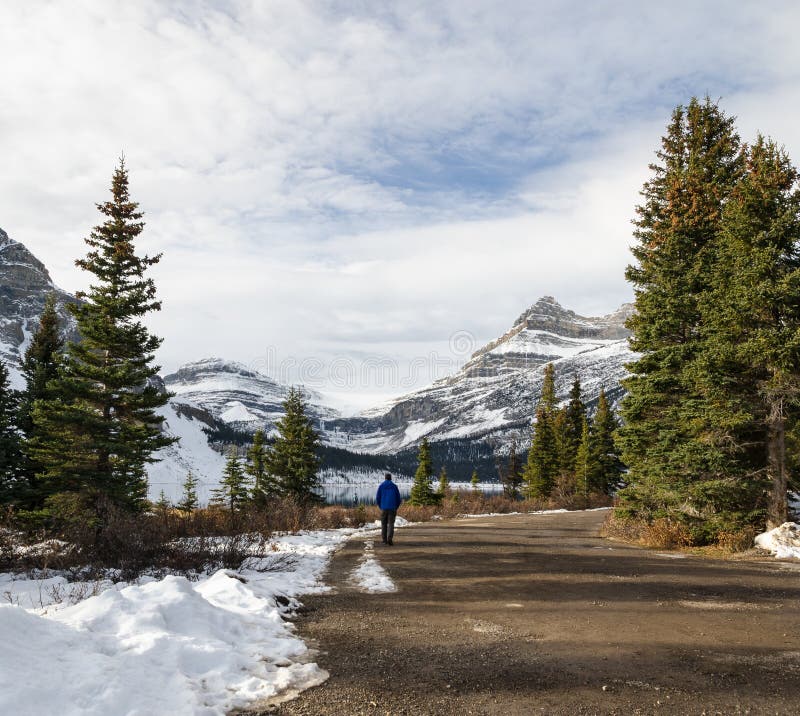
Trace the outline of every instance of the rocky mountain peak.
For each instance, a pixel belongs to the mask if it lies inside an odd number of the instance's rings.
[[[47,295],[52,292],[56,292],[62,326],[70,339],[76,339],[74,320],[64,304],[75,301],[74,297],[56,287],[43,263],[36,258],[24,245],[10,238],[6,232],[0,229],[0,357],[11,366],[14,381],[18,384],[20,379],[16,369],[37,326]]]
[[[511,332],[524,329],[550,332],[567,338],[591,338],[613,340],[620,340],[630,335],[624,324],[632,309],[632,304],[626,304],[612,313],[599,317],[585,317],[562,307],[553,296],[543,296],[517,318]]]

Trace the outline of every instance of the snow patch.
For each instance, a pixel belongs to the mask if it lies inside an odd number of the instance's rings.
[[[373,541],[365,542],[364,554],[359,565],[351,574],[351,578],[361,590],[370,593],[385,593],[394,592],[398,589],[385,570],[376,560],[373,555]]]
[[[423,421],[412,422],[405,429],[401,445],[410,444],[434,431],[446,421],[446,417],[441,419],[429,422]]]
[[[796,523],[785,522],[781,526],[760,534],[755,539],[755,545],[770,552],[777,558],[783,558],[800,559],[800,525]]]
[[[244,404],[238,401],[229,401],[226,405],[227,409],[220,414],[220,419],[226,423],[241,422],[260,422],[260,418],[248,410]]]

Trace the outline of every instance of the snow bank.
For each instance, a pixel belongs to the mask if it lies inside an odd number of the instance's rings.
[[[800,525],[796,523],[786,522],[780,526],[771,530],[758,535],[755,539],[755,545],[770,552],[777,558],[791,558],[800,559]]]
[[[327,679],[327,673],[313,663],[312,655],[282,615],[296,604],[297,595],[327,589],[319,580],[334,549],[358,530],[344,529],[287,535],[274,542],[268,557],[252,557],[240,571],[221,570],[194,583],[178,575],[126,586],[96,583],[89,592],[105,590],[74,605],[63,590],[67,588],[62,576],[43,580],[16,579],[11,575],[0,575],[0,587],[9,603],[0,606],[0,632],[5,646],[0,652],[0,714],[126,714],[223,715],[254,700],[284,698]]]

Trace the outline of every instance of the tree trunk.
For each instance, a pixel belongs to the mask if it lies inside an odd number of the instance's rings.
[[[767,474],[771,483],[771,494],[768,515],[767,528],[772,529],[779,526],[788,520],[788,505],[787,496],[788,484],[786,468],[785,433],[785,422],[782,397],[776,397],[771,400],[768,421],[768,436],[767,440],[768,462]]]

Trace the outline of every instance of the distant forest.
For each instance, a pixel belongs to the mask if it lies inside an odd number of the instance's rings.
[[[469,483],[473,470],[477,470],[480,480],[486,482],[499,482],[497,461],[501,461],[501,467],[505,467],[505,458],[496,456],[495,451],[490,444],[469,439],[455,439],[430,443],[431,458],[437,472],[444,466],[452,481]],[[323,470],[327,469],[344,472],[361,469],[382,470],[410,477],[414,475],[418,465],[418,448],[412,447],[393,454],[372,454],[355,452],[339,447],[320,445],[317,452]],[[253,434],[222,424],[206,431],[212,446],[219,448],[232,444],[244,449],[252,443]],[[526,460],[526,453],[519,453],[522,460]]]

